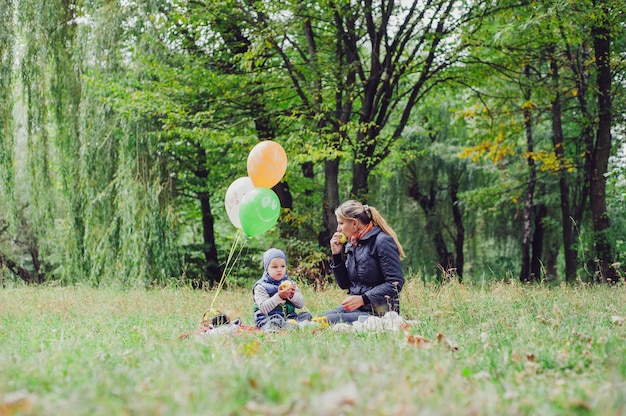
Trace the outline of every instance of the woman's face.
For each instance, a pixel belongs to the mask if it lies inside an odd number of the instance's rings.
[[[277,281],[281,280],[285,276],[286,272],[286,262],[283,258],[278,257],[274,258],[268,263],[267,272],[271,278]]]
[[[337,221],[338,225],[336,230],[345,234],[348,239],[357,232],[358,221],[355,219],[343,219],[337,216]]]

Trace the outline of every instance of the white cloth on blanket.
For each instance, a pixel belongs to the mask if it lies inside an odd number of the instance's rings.
[[[210,325],[206,329],[197,335],[203,336],[208,335],[212,336],[229,334],[232,333],[237,332],[241,325],[241,321],[238,319],[229,323],[221,325],[216,326]]]
[[[350,324],[344,323],[339,323],[332,326],[332,330],[339,332],[374,332],[399,331],[407,322],[395,311],[388,312],[382,317],[371,315],[370,316],[364,315],[358,320]]]

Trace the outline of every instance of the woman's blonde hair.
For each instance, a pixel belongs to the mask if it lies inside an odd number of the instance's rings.
[[[355,200],[348,200],[335,209],[335,215],[343,220],[351,220],[355,219],[364,224],[371,222],[380,227],[382,231],[391,236],[394,240],[398,248],[401,260],[406,256],[394,230],[390,227],[386,221],[375,207],[364,205]]]

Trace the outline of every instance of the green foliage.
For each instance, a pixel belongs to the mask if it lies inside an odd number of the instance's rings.
[[[14,146],[14,124],[12,116],[14,110],[13,91],[13,71],[15,34],[13,30],[14,12],[14,3],[10,0],[2,0],[0,4],[0,193],[3,197],[0,202],[0,207],[3,214],[0,218],[0,228],[4,229],[4,224],[12,224],[15,212],[14,195],[14,173],[10,167],[13,165],[13,155],[11,151]]]
[[[444,229],[444,240],[451,251],[450,181],[456,177],[465,233],[466,272],[476,279],[514,274],[518,266],[522,197],[528,177],[527,160],[535,161],[539,174],[535,201],[548,207],[546,244],[552,249],[560,242],[559,180],[563,175],[569,183],[578,239],[579,276],[593,274],[594,245],[584,171],[597,113],[589,30],[600,16],[592,4],[555,1],[524,3],[498,2],[496,9],[480,9],[487,4],[437,0],[410,13],[407,4],[394,4],[394,9],[368,8],[366,2],[241,2],[226,0],[210,2],[52,2],[0,1],[0,257],[14,274],[27,271],[29,278],[129,287],[169,284],[180,277],[182,286],[219,277],[206,271],[212,261],[224,267],[235,233],[224,211],[224,194],[231,181],[246,174],[245,156],[258,140],[278,140],[288,152],[289,165],[282,185],[289,198],[274,229],[248,242],[230,284],[246,286],[259,274],[255,256],[271,245],[286,247],[304,281],[317,285],[327,281],[323,266],[327,253],[328,214],[340,200],[358,193],[383,212],[407,249],[406,270],[418,272],[427,280],[436,272],[437,255],[428,226]],[[615,137],[621,138],[623,121],[623,4],[610,1],[614,45]],[[608,174],[607,203],[612,222],[608,236],[621,263],[624,230],[622,168],[617,158]],[[558,160],[551,134],[551,108],[560,94],[563,109],[564,157]],[[433,188],[434,217],[428,218],[408,194],[412,185]],[[524,111],[531,112],[536,148],[528,153],[524,145]],[[553,85],[551,63],[559,64],[559,86]],[[405,17],[410,18],[407,26],[384,26]],[[218,259],[207,259],[214,248]]]
[[[610,227],[611,239],[615,244],[616,262],[621,265],[626,264],[626,219],[623,214],[626,210],[626,166],[624,162],[626,149],[622,142],[621,149],[617,151],[616,157],[612,159],[607,180],[607,192],[616,196],[613,198],[609,198],[607,210],[611,219],[611,229]]]

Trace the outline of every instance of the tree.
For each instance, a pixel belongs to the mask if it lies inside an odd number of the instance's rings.
[[[222,209],[224,191],[232,180],[245,174],[245,154],[260,140],[277,140],[286,147],[292,169],[275,189],[285,210],[277,228],[261,244],[280,234],[286,245],[316,251],[315,240],[324,247],[335,229],[334,209],[343,198],[355,197],[385,207],[413,249],[412,267],[418,258],[466,276],[496,258],[503,271],[519,270],[522,280],[533,280],[556,264],[556,240],[563,240],[567,281],[577,278],[577,246],[586,265],[597,259],[599,280],[609,281],[622,243],[608,214],[622,213],[611,194],[622,189],[609,160],[620,134],[622,94],[623,5],[613,0],[577,2],[502,2],[333,0],[275,2],[238,0],[119,3],[21,0],[0,4],[0,121],[0,263],[22,280],[105,283],[116,281],[126,286],[160,284],[180,275],[197,287],[213,284],[222,272],[219,259],[234,231]],[[593,241],[574,242],[593,231]]]
[[[436,254],[436,265],[440,272],[439,281],[447,281],[454,278],[462,280],[464,273],[464,263],[465,227],[464,222],[465,210],[460,195],[468,189],[466,162],[458,157],[460,150],[458,144],[466,129],[462,119],[457,121],[452,111],[453,106],[449,97],[442,98],[433,95],[415,111],[423,117],[417,130],[400,142],[399,152],[406,178],[407,193],[420,207],[424,213],[425,231]]]
[[[13,120],[12,116],[14,108],[12,91],[14,87],[13,79],[14,45],[16,35],[13,29],[14,15],[14,2],[10,0],[1,0],[0,5],[0,193],[2,197],[1,208],[7,218],[2,218],[2,221],[10,222],[13,217],[14,209],[14,178],[12,169],[13,163],[13,155],[12,151],[14,142],[13,135]]]
[[[611,67],[612,21],[611,16],[613,12],[611,2],[605,0],[593,1],[593,12],[598,16],[592,20],[591,29],[591,36],[595,58],[597,99],[597,114],[598,120],[595,143],[591,154],[590,191],[590,197],[596,253],[598,264],[598,278],[603,282],[616,281],[616,274],[613,264],[613,247],[607,235],[610,224],[606,204],[606,176],[611,149],[612,97],[611,85],[612,81]]]
[[[320,143],[315,147],[327,149],[322,156],[325,177],[324,220],[326,234],[321,240],[328,239],[336,227],[333,210],[339,203],[339,163],[344,147],[352,165],[352,185],[348,196],[368,200],[368,175],[392,150],[395,142],[401,137],[415,105],[441,80],[436,76],[454,65],[465,46],[453,39],[459,27],[484,13],[485,3],[477,2],[469,6],[459,1],[443,0],[424,3],[417,1],[404,3],[362,1],[353,2],[345,1],[333,2],[321,1],[314,4],[296,2],[278,5],[261,2],[249,3],[233,2],[232,6],[247,16],[247,29],[254,33],[255,50],[263,56],[271,50],[282,60],[279,67],[291,81],[290,91],[301,101],[297,110],[310,124],[310,128],[318,132]]]
[[[507,18],[508,12],[496,15],[491,23],[483,25],[484,33],[496,43],[484,43],[468,57],[467,63],[479,62],[506,76],[516,73],[514,64],[521,62],[532,65],[533,80],[526,84],[533,87],[534,99],[524,104],[526,115],[523,120],[528,120],[528,109],[533,108],[539,111],[533,119],[537,122],[536,131],[542,131],[545,117],[542,113],[548,110],[550,114],[553,157],[548,157],[543,149],[528,152],[529,163],[541,162],[538,166],[542,172],[558,175],[559,184],[562,238],[565,256],[566,280],[571,281],[576,276],[576,255],[574,244],[576,236],[573,225],[582,226],[588,202],[591,207],[593,229],[606,229],[607,224],[597,219],[607,217],[594,211],[603,212],[602,203],[606,196],[602,190],[602,180],[597,175],[594,183],[594,172],[605,171],[611,146],[606,136],[607,117],[600,121],[600,106],[593,105],[593,94],[601,88],[593,88],[589,81],[595,79],[599,81],[597,60],[590,59],[593,30],[606,14],[594,9],[594,5],[585,3],[572,8],[565,4],[546,1],[516,7],[517,18],[513,20]],[[529,254],[531,210],[532,203],[525,208],[526,235],[523,240],[524,254],[522,277],[527,276],[530,269]],[[596,256],[603,252],[610,252],[608,241],[594,236]],[[549,206],[539,202],[534,212],[543,214],[545,208],[550,212]],[[491,94],[486,84],[481,90],[482,101]],[[592,186],[596,187],[596,195],[589,199],[589,193]],[[493,52],[490,56],[480,52],[480,47]],[[608,260],[599,260],[598,265],[611,263],[610,256]],[[594,131],[605,139],[593,140]],[[599,16],[591,20],[592,26],[587,16]],[[579,108],[573,107],[574,99]],[[604,33],[600,38],[608,40]],[[507,19],[497,24],[501,18]],[[612,30],[620,26],[612,25]],[[542,227],[534,227],[543,232]],[[617,3],[610,7],[618,8]]]

